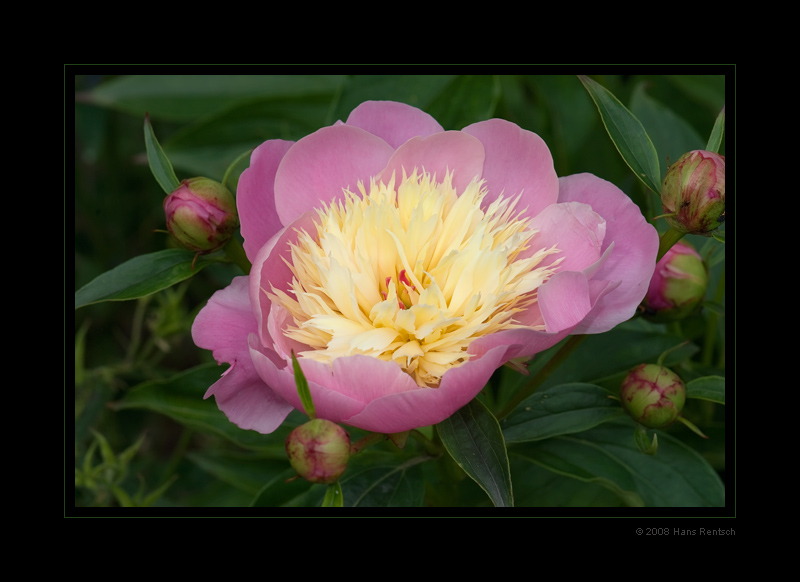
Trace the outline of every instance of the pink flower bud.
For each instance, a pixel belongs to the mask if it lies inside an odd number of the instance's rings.
[[[224,185],[205,177],[197,177],[182,181],[179,187],[164,199],[164,208],[168,230],[175,240],[182,246],[190,250],[205,253],[214,251],[222,247],[230,238],[239,225],[235,201],[231,193]]]
[[[668,224],[680,232],[708,236],[724,222],[725,208],[725,157],[713,152],[696,150],[682,155],[668,170],[661,189],[662,207]]]
[[[663,428],[673,423],[680,415],[685,403],[685,385],[678,375],[667,368],[656,364],[642,364],[631,370],[623,381],[620,395],[623,408],[636,421],[642,425],[651,428]]]
[[[644,317],[651,321],[659,323],[679,320],[691,314],[704,299],[708,282],[708,273],[701,257],[688,243],[681,241],[670,248],[657,264],[643,303]]]
[[[286,450],[291,465],[300,476],[313,483],[319,483],[328,484],[336,482],[346,469],[350,454],[350,441],[347,432],[340,426],[330,421],[322,419],[314,419],[292,430],[286,440]]]

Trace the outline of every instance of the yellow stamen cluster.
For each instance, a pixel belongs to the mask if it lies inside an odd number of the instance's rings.
[[[536,267],[547,256],[558,251],[555,247],[539,250],[524,259],[517,256],[530,246],[535,233],[514,209],[518,201],[500,197],[484,210],[480,205],[486,194],[482,181],[474,179],[460,196],[452,186],[452,172],[438,182],[435,176],[416,170],[396,187],[394,174],[388,184],[371,182],[369,192],[359,183],[359,195],[345,190],[344,199],[319,209],[315,233],[298,232],[297,242],[291,246],[292,295],[273,288],[268,297],[289,311],[294,321],[285,331],[287,336],[311,347],[300,356],[326,362],[345,355],[364,354],[395,362],[421,386],[436,387],[445,371],[468,360],[468,344],[482,336],[519,326],[512,316],[536,300],[536,290],[553,272],[560,259],[546,267]]]

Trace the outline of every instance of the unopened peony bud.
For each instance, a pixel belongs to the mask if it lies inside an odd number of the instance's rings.
[[[336,482],[346,469],[350,454],[350,441],[347,432],[340,426],[330,421],[322,419],[314,419],[292,430],[286,440],[286,449],[291,465],[300,476],[311,482],[327,484]]]
[[[212,252],[222,247],[232,236],[239,224],[235,201],[229,190],[224,185],[207,178],[197,177],[182,181],[179,187],[165,198],[164,205],[167,227],[170,233],[180,245],[190,250],[202,253]]]
[[[681,379],[673,372],[667,368],[656,364],[642,364],[630,371],[623,381],[620,394],[623,407],[632,418],[642,425],[651,428],[662,428],[671,424],[679,417],[685,403],[685,386]]]
[[[701,257],[688,243],[678,242],[672,247],[657,264],[643,303],[644,317],[651,321],[659,323],[679,320],[692,313],[704,299],[708,282],[708,273]]]
[[[713,152],[696,150],[685,154],[669,167],[661,189],[661,200],[666,219],[671,227],[682,233],[710,236],[713,231],[717,229],[724,220],[725,210],[725,157]]]

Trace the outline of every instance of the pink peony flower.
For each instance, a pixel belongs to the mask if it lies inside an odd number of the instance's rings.
[[[269,140],[252,152],[251,165],[240,177],[237,200],[245,249],[253,270],[213,295],[194,321],[194,342],[231,366],[207,392],[235,425],[265,433],[274,431],[293,408],[302,409],[292,372],[291,353],[295,353],[307,379],[318,417],[374,432],[394,433],[441,422],[476,396],[497,368],[513,358],[531,357],[571,334],[603,333],[632,316],[644,296],[654,268],[659,239],[633,202],[614,185],[587,173],[558,179],[548,148],[539,136],[501,119],[478,122],[459,131],[446,131],[429,115],[411,106],[392,102],[364,102],[346,120],[293,142]]]

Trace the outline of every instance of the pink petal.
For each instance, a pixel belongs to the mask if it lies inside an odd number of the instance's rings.
[[[412,138],[399,147],[392,157],[387,166],[380,174],[380,179],[384,182],[388,182],[394,172],[398,185],[403,175],[403,169],[409,176],[415,168],[431,173],[440,181],[449,170],[454,172],[453,184],[459,193],[465,189],[473,178],[481,176],[484,163],[484,148],[478,140],[464,133],[451,131],[435,134],[425,138]]]
[[[625,193],[609,182],[590,174],[578,174],[560,179],[559,202],[574,201],[590,204],[593,210],[606,219],[606,235],[603,243],[604,251],[613,244],[613,250],[592,278],[593,281],[602,280],[619,283],[618,287],[600,297],[592,312],[580,326],[576,328],[575,333],[601,333],[632,317],[646,292],[655,267],[655,259],[658,247],[658,236],[655,228],[646,221],[638,208]]]
[[[596,262],[602,255],[602,244],[605,237],[606,227],[605,220],[588,205],[575,202],[551,204],[531,220],[531,227],[539,232],[535,236],[530,249],[522,256],[530,254],[541,248],[550,248],[555,245],[560,252],[549,256],[540,264],[547,265],[559,259],[558,272],[569,271],[581,271]]]
[[[192,326],[192,335],[194,343],[202,349],[212,350],[213,356],[218,363],[226,362],[230,363],[242,359],[247,350],[246,336],[256,330],[256,322],[250,305],[248,277],[235,277],[229,286],[214,293],[196,317]]]
[[[318,417],[337,422],[356,414],[363,409],[364,404],[346,394],[328,388],[326,374],[330,375],[328,364],[301,359],[300,364],[306,377],[316,412]],[[299,398],[291,364],[280,359],[276,353],[261,345],[254,333],[250,338],[250,355],[259,376],[280,395],[295,408],[305,412]],[[317,379],[322,379],[324,383],[319,383]]]
[[[205,398],[214,395],[218,406],[234,424],[244,429],[252,429],[264,433],[271,433],[281,424],[292,408],[289,404],[280,397],[260,379],[253,365],[247,344],[247,335],[256,329],[256,322],[250,307],[248,277],[236,277],[230,286],[215,293],[195,319],[192,329],[193,341],[202,348],[211,350],[218,363],[227,362],[232,365],[207,392]]]
[[[266,385],[256,372],[254,367],[251,363],[245,373],[241,370],[243,363],[237,362],[207,391],[206,398],[213,394],[218,407],[230,421],[243,429],[252,430],[265,434],[273,433],[283,422],[293,407]]]
[[[486,153],[482,176],[486,179],[489,192],[484,204],[492,203],[501,193],[506,197],[515,197],[521,193],[518,209],[523,210],[527,207],[527,216],[534,216],[558,200],[558,180],[554,167],[551,153],[543,140],[536,134],[522,129],[512,123],[497,118],[466,126],[462,131],[478,138],[482,143]]]
[[[382,139],[362,129],[346,125],[336,125],[321,129],[299,140],[286,154],[278,167],[275,179],[275,201],[277,212],[283,225],[289,224],[308,211],[342,198],[343,187],[357,193],[357,181],[362,181],[368,188],[370,179],[383,169],[395,150]]]
[[[237,205],[246,255],[251,262],[260,248],[276,233],[282,228],[275,206],[274,195],[274,184],[276,171],[280,162],[293,143],[281,140],[269,140],[256,148],[251,155],[250,166],[241,174],[237,189]]]
[[[262,344],[271,348],[272,344],[267,326],[271,302],[267,296],[266,292],[272,292],[273,288],[287,292],[293,279],[293,273],[285,261],[291,262],[291,254],[290,243],[296,242],[299,231],[314,233],[314,220],[318,217],[315,212],[309,211],[275,235],[272,239],[260,249],[252,263],[249,286],[250,301],[255,320],[258,322],[258,334]]]
[[[415,388],[405,391],[392,393],[373,400],[366,405],[361,413],[342,420],[347,424],[371,431],[385,433],[393,433],[436,424],[446,419],[474,398],[486,384],[494,371],[504,362],[506,346],[501,346],[487,352],[481,357],[466,363],[445,373],[438,388]],[[395,365],[396,371],[387,367],[378,371],[378,376],[360,375],[360,382],[368,384],[390,385],[397,379],[398,374],[408,377]],[[354,373],[361,362],[355,361],[351,369]],[[390,362],[382,363],[394,365]]]
[[[430,115],[414,107],[401,103],[385,101],[367,101],[356,107],[350,114],[346,122],[347,125],[358,127],[384,139],[394,150],[413,137],[419,136],[423,137],[443,131],[442,126]]]
[[[501,364],[515,358],[526,358],[550,348],[569,335],[572,330],[568,328],[555,332],[548,332],[525,328],[506,330],[479,338],[470,345],[469,352],[481,355],[500,346],[505,347],[505,354]]]
[[[589,281],[582,273],[571,271],[557,273],[538,289],[538,302],[548,332],[557,332],[567,329],[571,329],[578,325],[589,312],[592,307],[590,296]]]

